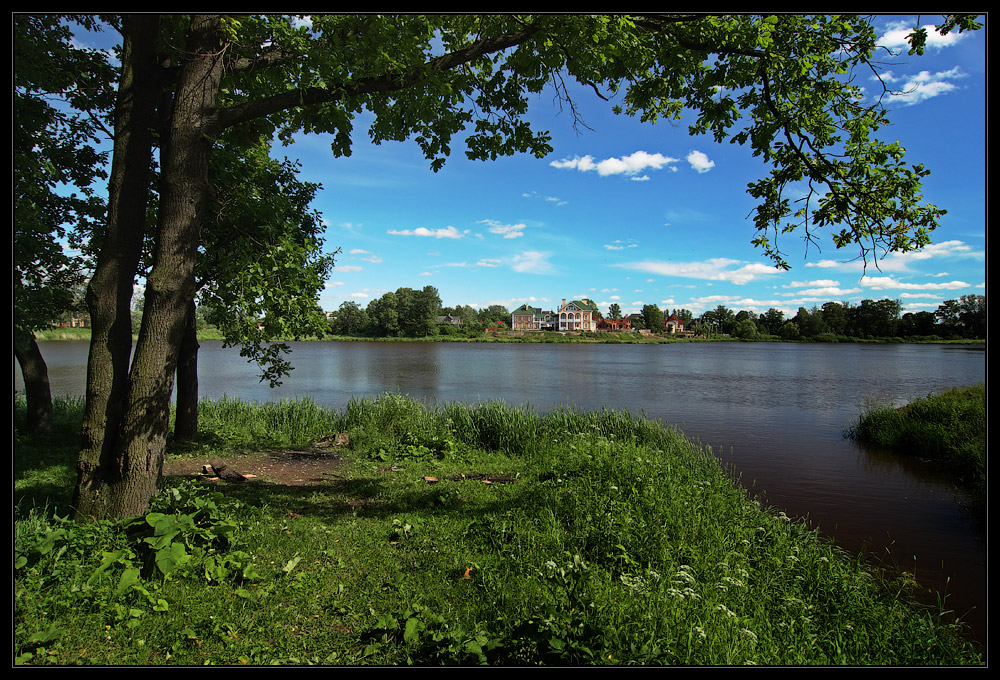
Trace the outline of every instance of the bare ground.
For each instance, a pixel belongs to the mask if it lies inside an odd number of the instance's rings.
[[[272,450],[248,453],[239,452],[222,460],[230,470],[251,479],[288,486],[300,486],[327,483],[342,476],[339,471],[344,464],[333,448],[317,443],[312,449],[304,451]],[[211,467],[216,459],[185,458],[168,459],[164,464],[164,475],[194,477],[208,480],[218,478]]]

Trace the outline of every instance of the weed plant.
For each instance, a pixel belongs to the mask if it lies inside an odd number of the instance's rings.
[[[784,514],[759,506],[725,473],[712,454],[661,423],[619,411],[556,410],[541,414],[496,402],[429,406],[398,396],[354,400],[341,411],[326,411],[307,401],[267,405],[202,403],[203,430],[212,432],[221,450],[282,442],[305,447],[318,436],[347,431],[352,442],[336,478],[322,485],[290,487],[258,482],[222,486],[169,479],[147,514],[124,521],[77,525],[60,518],[66,506],[45,504],[30,459],[20,462],[16,496],[22,500],[15,512],[14,662],[27,664],[426,665],[981,665],[982,657],[944,610],[921,607],[910,599],[911,580],[885,578]],[[16,438],[15,460],[35,451]],[[53,455],[72,460],[73,446],[65,444]]]
[[[986,489],[986,387],[981,384],[965,388],[955,388],[939,394],[917,399],[903,407],[895,408],[890,405],[872,405],[863,412],[854,426],[847,431],[848,436],[860,441],[886,447],[910,456],[947,463],[964,485],[980,498],[984,498]]]

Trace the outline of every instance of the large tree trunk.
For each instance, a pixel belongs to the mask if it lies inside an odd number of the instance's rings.
[[[31,333],[15,332],[14,343],[14,352],[22,373],[25,388],[26,406],[25,430],[32,437],[47,433],[51,428],[53,408],[46,364],[35,339]]]
[[[196,323],[196,307],[193,300],[188,304],[187,320],[178,358],[176,392],[176,412],[174,430],[174,442],[195,443],[198,438],[198,401],[199,395],[197,365],[199,345],[197,340]]]
[[[116,476],[112,458],[119,428],[122,404],[126,391],[132,342],[130,306],[145,230],[153,139],[152,123],[158,98],[155,45],[159,31],[159,18],[155,15],[123,16],[122,26],[123,38],[122,68],[116,105],[115,138],[110,179],[107,223],[94,274],[87,288],[87,300],[91,315],[92,333],[88,363],[86,401],[77,471],[78,479],[73,501],[76,516],[80,519],[102,517],[106,497],[101,492],[106,480]]]
[[[97,517],[128,517],[144,512],[159,486],[169,420],[170,397],[189,303],[193,300],[195,289],[194,270],[203,211],[208,199],[207,169],[212,137],[217,133],[214,124],[214,106],[221,79],[223,55],[217,35],[218,17],[194,16],[189,27],[185,61],[178,76],[173,108],[161,145],[160,198],[152,269],[148,277],[142,323],[131,366],[120,424],[107,469],[89,486],[90,495],[98,498],[89,507]]]

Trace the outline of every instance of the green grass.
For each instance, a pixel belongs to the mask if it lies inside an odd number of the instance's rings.
[[[984,499],[986,490],[986,387],[982,384],[971,387],[951,389],[940,394],[918,399],[900,408],[877,404],[865,410],[847,434],[854,439],[890,448],[903,454],[946,463],[963,485],[977,496]]]
[[[308,444],[320,436],[348,431],[352,444],[336,477],[321,486],[287,487],[262,483],[217,486],[173,481],[144,518],[79,526],[65,521],[74,451],[72,408],[64,409],[53,438],[40,443],[15,437],[15,554],[14,653],[16,663],[136,665],[268,664],[723,665],[980,665],[983,658],[944,612],[915,605],[909,596],[912,579],[884,577],[783,514],[761,507],[730,479],[712,455],[664,424],[617,411],[540,413],[495,402],[429,407],[403,397],[354,400],[341,411],[327,411],[308,401],[255,405],[229,400],[201,405],[204,445],[196,454]],[[476,475],[501,475],[511,483],[483,484]]]

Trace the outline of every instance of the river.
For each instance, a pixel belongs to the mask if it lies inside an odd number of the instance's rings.
[[[946,606],[962,615],[985,644],[987,590],[985,537],[976,532],[939,467],[860,446],[842,435],[870,401],[898,405],[947,388],[985,382],[986,353],[983,348],[949,345],[876,345],[772,343],[684,343],[660,345],[336,342],[291,342],[293,373],[275,390],[260,382],[254,366],[219,342],[203,341],[199,359],[201,397],[228,396],[260,401],[309,396],[321,405],[341,409],[351,397],[397,392],[432,403],[500,400],[512,404],[528,404],[540,411],[563,405],[588,409],[625,409],[670,423],[713,451],[762,500],[792,516],[802,517],[849,551],[865,550],[914,574],[923,587],[947,594]],[[48,364],[53,395],[84,395],[86,342],[40,342],[41,350]],[[24,389],[15,362],[15,390]]]

